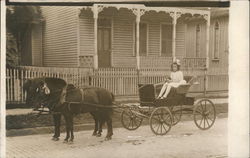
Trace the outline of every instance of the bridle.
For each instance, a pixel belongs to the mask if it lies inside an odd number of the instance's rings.
[[[56,104],[58,104],[57,100],[60,99],[59,104],[64,102],[66,93],[67,85],[62,88],[57,89],[55,90],[51,90],[48,86],[48,85],[45,80],[46,79],[42,79],[41,81],[41,85],[35,89],[35,94],[31,94],[31,98],[32,102],[37,101],[35,102],[39,102],[37,107],[36,105],[33,110],[35,111],[39,111],[39,113],[46,112],[50,112],[54,110],[56,106]],[[59,97],[54,99],[57,101],[53,102],[55,100],[51,100],[50,101],[51,97],[57,96],[57,93],[61,93],[58,96]],[[43,109],[46,107],[50,110],[48,111]]]

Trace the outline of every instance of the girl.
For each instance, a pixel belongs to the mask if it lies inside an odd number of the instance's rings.
[[[171,64],[171,71],[170,78],[168,78],[166,82],[163,86],[160,92],[158,97],[156,98],[158,99],[162,99],[167,98],[167,96],[169,93],[172,87],[176,88],[180,86],[178,85],[185,84],[186,82],[183,78],[183,74],[181,70],[180,72],[180,64],[179,60],[175,60],[177,61]]]

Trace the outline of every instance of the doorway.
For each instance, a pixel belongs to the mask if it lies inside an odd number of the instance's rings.
[[[98,19],[98,41],[97,43],[98,47],[98,67],[111,67],[111,19],[100,18],[102,19]]]

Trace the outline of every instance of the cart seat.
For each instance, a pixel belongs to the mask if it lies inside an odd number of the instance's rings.
[[[153,102],[157,99],[155,99],[156,97],[159,93],[163,85],[163,83],[161,84],[138,84],[139,90],[139,94],[140,102],[144,102],[140,104],[143,105],[148,105],[146,106],[153,104]],[[194,77],[192,76],[184,76],[184,80],[185,79],[187,83],[179,86],[178,88],[172,88],[168,96],[168,98],[177,97],[178,100],[178,96],[176,95],[181,95],[181,97],[185,96],[185,95],[188,91],[191,86],[194,79]]]
[[[141,106],[148,105],[146,106],[152,105],[155,99],[155,88],[154,84],[138,84],[139,90],[139,94],[140,102],[144,102],[140,104],[143,105]]]
[[[172,88],[171,91],[173,91],[173,89],[176,93],[181,94],[186,94],[193,83],[194,79],[194,77],[192,76],[184,76],[184,80],[186,81],[186,84],[181,85],[177,88]],[[156,92],[157,96],[158,95],[164,83],[160,84],[157,84],[155,88]]]

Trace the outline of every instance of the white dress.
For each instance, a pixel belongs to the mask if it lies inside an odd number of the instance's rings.
[[[172,82],[169,83],[169,85],[176,88],[183,84],[186,84],[186,81],[184,80],[183,73],[181,71],[177,71],[175,72],[171,72],[170,76],[172,81]]]

